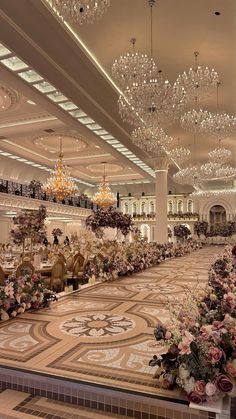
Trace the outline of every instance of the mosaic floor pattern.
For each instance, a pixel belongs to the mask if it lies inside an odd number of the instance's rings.
[[[57,302],[52,304],[50,308],[46,308],[36,312],[28,312],[15,319],[0,324],[0,366],[10,366],[88,382],[107,385],[113,387],[140,391],[146,393],[162,393],[153,377],[154,370],[147,365],[153,354],[157,352],[153,335],[153,329],[159,319],[164,320],[169,316],[166,307],[167,302],[173,303],[181,298],[188,289],[194,289],[198,284],[204,284],[207,280],[209,266],[221,249],[216,247],[208,247],[183,257],[169,260],[162,264],[132,276],[124,278],[112,283],[103,283],[81,290],[74,294],[63,297]],[[172,392],[165,391],[165,395],[172,395]],[[175,396],[181,398],[181,393]]]

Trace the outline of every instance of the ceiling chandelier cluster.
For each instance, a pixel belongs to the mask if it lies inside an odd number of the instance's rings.
[[[63,21],[67,21],[69,23],[75,23],[81,25],[85,23],[93,23],[101,18],[107,10],[110,5],[110,0],[47,0],[47,1],[53,10]]]
[[[222,140],[219,140],[219,146],[217,147],[213,150],[208,153],[209,159],[209,161],[214,162],[220,164],[225,164],[229,162],[231,160],[232,156],[232,152],[228,149],[224,147],[222,147],[220,141]]]
[[[78,192],[78,188],[70,176],[69,169],[63,162],[62,145],[62,140],[60,137],[60,148],[59,159],[56,164],[54,169],[51,174],[50,178],[44,183],[42,189],[46,194],[55,198],[60,201],[64,200],[64,199],[74,195]]]
[[[168,149],[173,140],[173,139],[166,134],[160,126],[151,127],[147,128],[143,127],[139,127],[134,130],[131,135],[131,141],[144,151],[148,153],[151,153],[155,155],[159,153],[163,148]]]
[[[114,205],[116,201],[116,199],[114,195],[111,191],[109,185],[106,180],[105,166],[105,162],[104,164],[104,172],[102,181],[100,184],[98,188],[98,192],[94,195],[93,200],[94,203],[101,207],[105,207],[103,208],[109,207]]]

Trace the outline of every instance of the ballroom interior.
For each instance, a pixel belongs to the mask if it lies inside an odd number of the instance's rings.
[[[38,417],[50,419],[128,418],[151,419],[236,419],[236,273],[235,269],[236,247],[236,90],[236,4],[233,0],[0,0],[0,419],[32,419]],[[210,349],[203,337],[217,324],[230,317],[232,322],[228,332],[227,348],[213,337]],[[199,365],[185,376],[187,366],[199,339],[200,350],[194,355]],[[172,363],[167,367],[161,354],[168,348],[167,357]],[[222,358],[208,360],[212,349]],[[186,320],[195,312],[195,326]],[[179,354],[168,356],[175,345]],[[189,335],[188,350],[183,348]],[[172,332],[178,323],[179,334]]]

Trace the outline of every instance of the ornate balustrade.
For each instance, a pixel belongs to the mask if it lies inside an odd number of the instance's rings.
[[[171,221],[175,221],[173,220],[179,221],[177,220],[186,221],[197,221],[199,218],[199,214],[197,213],[192,213],[188,212],[190,213],[168,213],[168,219]],[[151,213],[147,214],[143,213],[144,214],[135,214],[134,212],[133,217],[134,221],[144,221],[142,220],[148,221],[155,220],[156,216],[155,213]]]
[[[54,198],[48,196],[40,190],[36,188],[30,188],[29,185],[25,185],[15,182],[0,179],[0,193],[1,193],[29,198],[47,202],[54,203],[61,205],[66,205],[79,208],[92,209],[98,209],[97,205],[93,204],[93,202],[89,200],[89,198],[83,195],[64,199],[63,201],[58,201]]]

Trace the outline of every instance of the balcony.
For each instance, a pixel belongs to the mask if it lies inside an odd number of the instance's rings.
[[[171,221],[197,221],[199,218],[199,214],[197,213],[188,212],[184,213],[168,213],[168,220]],[[140,214],[133,213],[133,217],[134,221],[154,221],[156,217],[155,213],[151,213],[147,214],[144,213]]]

